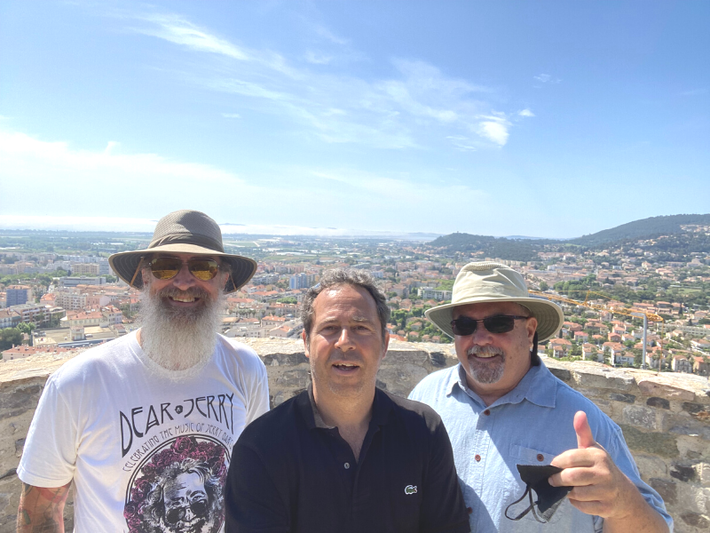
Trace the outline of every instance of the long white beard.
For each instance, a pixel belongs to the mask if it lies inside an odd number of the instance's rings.
[[[217,338],[216,333],[221,322],[226,297],[222,292],[217,299],[212,299],[209,294],[198,289],[184,291],[168,288],[154,295],[148,286],[141,296],[141,330],[140,334],[142,347],[147,356],[159,366],[170,371],[179,371],[203,366],[209,361],[214,350]],[[203,305],[195,309],[183,310],[165,303],[167,296],[174,295],[191,296],[199,297]]]

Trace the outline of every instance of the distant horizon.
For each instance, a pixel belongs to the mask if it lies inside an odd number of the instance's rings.
[[[282,225],[268,225],[246,224],[217,221],[224,235],[242,235],[252,237],[313,237],[336,238],[402,238],[406,240],[433,240],[441,236],[462,233],[515,240],[550,240],[563,241],[576,239],[585,235],[568,237],[527,236],[518,234],[508,235],[490,235],[460,231],[448,233],[422,232],[402,232],[383,230],[377,231],[357,229],[326,227],[309,227]],[[50,216],[40,217],[0,215],[0,230],[27,231],[105,232],[114,233],[143,233],[152,235],[158,220],[133,218],[103,217],[88,217],[70,216],[62,217]],[[586,235],[591,235],[613,228],[603,228]],[[691,213],[683,213],[677,215],[694,215]],[[637,221],[628,221],[619,225],[622,225]]]

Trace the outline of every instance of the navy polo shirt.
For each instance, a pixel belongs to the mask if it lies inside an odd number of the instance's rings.
[[[372,416],[358,462],[347,442],[341,438],[337,428],[325,425],[317,411],[310,388],[265,414],[246,427],[233,449],[226,489],[226,532],[253,533],[301,532],[310,533],[469,532],[469,521],[454,466],[451,446],[440,417],[428,406],[376,389]]]

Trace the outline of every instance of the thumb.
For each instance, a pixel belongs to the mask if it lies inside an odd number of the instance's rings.
[[[587,448],[597,445],[593,437],[591,429],[588,422],[586,413],[583,411],[578,411],[574,417],[573,425],[577,436],[578,448]]]

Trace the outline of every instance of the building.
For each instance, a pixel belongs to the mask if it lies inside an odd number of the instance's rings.
[[[299,273],[301,274],[296,274],[290,277],[289,282],[289,286],[290,290],[301,289],[307,289],[311,287],[315,284],[316,278],[315,274]]]
[[[98,263],[72,263],[71,271],[73,276],[98,276],[100,273],[100,268]]]
[[[32,300],[32,291],[31,287],[22,285],[11,285],[6,288],[6,307],[24,304]]]

